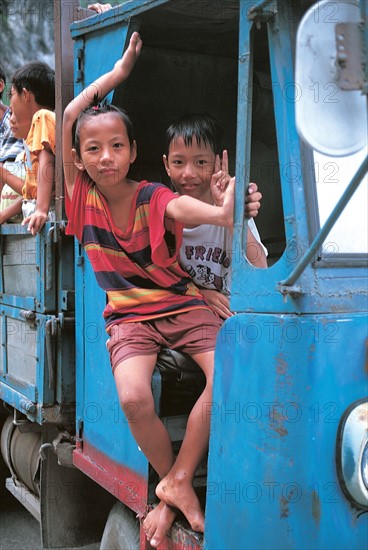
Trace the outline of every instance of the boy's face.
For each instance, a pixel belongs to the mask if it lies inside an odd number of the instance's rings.
[[[164,155],[163,160],[167,172],[175,188],[180,195],[187,195],[205,202],[212,204],[211,190],[210,189],[211,178],[215,168],[215,154],[209,145],[198,143],[194,136],[191,145],[186,145],[182,137],[172,141],[169,148],[168,156]]]
[[[117,185],[124,181],[131,164],[133,163],[136,157],[136,147],[135,142],[131,146],[128,136],[126,128],[123,121],[118,115],[110,113],[105,113],[97,116],[89,117],[84,120],[79,132],[80,148],[80,158],[78,159],[74,150],[73,154],[77,168],[81,170],[86,170],[88,174],[101,189]]]
[[[11,113],[10,122],[10,126],[14,137],[18,139],[23,139],[23,138],[27,137],[29,131],[28,124],[26,123],[22,125],[19,124],[13,112]]]
[[[24,89],[20,95],[16,90],[13,85],[10,94],[10,109],[12,113],[10,118],[10,122],[11,126],[17,126],[22,135],[17,135],[16,137],[25,139],[27,136],[32,122],[33,112],[30,106],[29,97],[30,92]]]

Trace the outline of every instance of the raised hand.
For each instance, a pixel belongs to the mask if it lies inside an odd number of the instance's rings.
[[[142,46],[142,40],[138,32],[134,32],[131,37],[128,47],[124,53],[122,58],[115,63],[114,69],[119,75],[119,79],[124,80],[128,77],[132,70],[140,54]]]
[[[232,177],[229,182],[224,193],[223,207],[222,206],[226,220],[226,224],[230,229],[232,233],[233,228],[234,214],[235,187],[235,177]]]
[[[216,206],[222,206],[224,198],[224,194],[229,183],[231,178],[228,172],[228,154],[227,150],[223,150],[222,158],[220,161],[220,156],[216,154],[215,163],[215,171],[212,176],[210,185],[211,193],[213,199]]]
[[[98,13],[102,13],[112,8],[111,4],[105,4],[96,3],[88,5],[88,9],[95,11]]]
[[[207,289],[199,288],[200,291],[203,296],[208,304],[214,311],[217,315],[223,319],[227,319],[233,315],[229,308],[229,298],[217,290],[211,289]]]

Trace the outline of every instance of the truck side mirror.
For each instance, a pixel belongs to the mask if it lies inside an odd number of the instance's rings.
[[[300,92],[296,107],[296,124],[300,137],[316,151],[329,156],[346,156],[361,150],[367,143],[367,97],[362,91],[364,87],[362,35],[362,24],[358,0],[346,0],[339,2],[333,2],[322,0],[313,5],[305,14],[298,28],[296,47],[296,83]]]

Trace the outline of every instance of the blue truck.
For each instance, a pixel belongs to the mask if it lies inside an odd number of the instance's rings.
[[[55,2],[56,71],[59,90],[56,113],[59,124],[66,102],[113,65],[122,54],[132,31],[139,30],[144,42],[143,52],[129,80],[113,91],[109,100],[129,111],[137,130],[138,156],[131,177],[167,183],[162,160],[165,128],[181,114],[203,111],[213,115],[222,123],[230,156],[230,171],[237,176],[230,305],[235,314],[224,322],[217,339],[213,402],[203,413],[212,417],[208,456],[196,473],[194,485],[205,511],[205,534],[194,532],[180,515],[160,548],[169,550],[322,549],[367,549],[368,473],[367,323],[368,295],[367,264],[367,69],[364,54],[367,50],[367,1],[211,0],[129,0],[101,14],[80,9],[77,2]],[[17,223],[0,227],[0,264],[1,350],[0,369],[2,484],[39,520],[43,548],[74,547],[101,540],[101,549],[149,549],[140,520],[155,502],[156,475],[135,442],[119,404],[109,362],[102,312],[106,302],[81,245],[66,235],[61,171],[56,170],[56,217],[35,238]],[[158,413],[168,429],[175,449],[180,446],[188,413],[203,383],[197,367],[173,351],[163,349],[151,382]],[[256,269],[247,262],[243,252],[246,241],[245,195],[248,181],[256,181],[264,196],[257,226],[268,252],[268,269]],[[61,165],[60,147],[56,154],[57,167]]]

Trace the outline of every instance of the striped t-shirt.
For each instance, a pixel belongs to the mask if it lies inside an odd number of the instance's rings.
[[[195,309],[208,307],[191,279],[179,266],[178,258],[182,237],[182,225],[166,217],[165,210],[168,203],[177,196],[164,185],[142,181],[135,192],[127,228],[124,234],[114,226],[107,203],[85,171],[78,175],[75,185],[72,200],[67,202],[68,225],[67,234],[74,234],[84,247],[95,273],[98,284],[106,291],[108,300],[104,313],[107,329],[117,322],[143,321]]]

